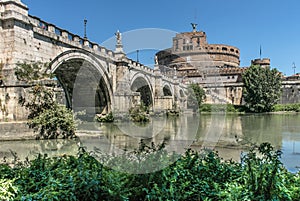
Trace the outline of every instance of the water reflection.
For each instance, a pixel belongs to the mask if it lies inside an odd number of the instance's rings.
[[[119,122],[111,124],[87,123],[81,124],[79,135],[81,144],[91,151],[95,149],[100,150],[105,153],[114,154],[121,154],[125,151],[132,151],[138,148],[141,141],[149,145],[152,143],[158,145],[166,142],[166,150],[169,152],[184,153],[186,149],[190,147],[190,146],[196,138],[199,124],[199,115],[185,115],[177,118],[172,118],[160,117],[152,118],[151,123],[144,125],[140,125],[130,122]],[[90,133],[90,135],[86,135],[86,133]]]
[[[78,151],[78,142],[75,140],[65,140],[61,139],[59,140],[41,140],[37,141],[37,140],[14,141],[4,141],[0,142],[0,163],[2,162],[13,163],[15,159],[15,155],[19,159],[23,161],[27,158],[30,159],[34,159],[39,153],[43,154],[47,154],[49,156],[60,156],[64,154],[70,154],[75,155]]]
[[[286,167],[291,171],[296,171],[300,165],[300,115],[296,114],[266,114],[260,115],[254,114],[248,115],[231,115],[201,114],[200,116],[186,115],[179,118],[155,118],[149,125],[139,126],[126,122],[119,122],[112,124],[88,123],[80,125],[78,133],[80,137],[79,141],[69,140],[25,141],[0,142],[0,161],[5,157],[12,156],[10,150],[15,151],[21,159],[39,153],[48,153],[49,155],[76,154],[79,145],[86,146],[88,150],[93,151],[97,148],[105,153],[122,154],[126,150],[128,151],[136,149],[142,139],[149,144],[153,143],[159,144],[165,141],[167,144],[167,151],[172,152],[183,153],[192,143],[192,148],[198,150],[205,148],[211,148],[219,151],[219,155],[225,159],[232,158],[239,162],[241,151],[247,151],[250,142],[259,144],[265,142],[269,142],[278,149],[283,150],[282,160]]]

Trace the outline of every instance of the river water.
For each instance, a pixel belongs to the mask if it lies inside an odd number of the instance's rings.
[[[141,139],[147,144],[153,143],[157,144],[166,143],[166,149],[170,152],[183,153],[188,148],[199,150],[206,148],[217,150],[220,156],[225,159],[232,159],[239,162],[242,151],[246,152],[251,143],[259,144],[263,142],[270,142],[277,149],[281,149],[283,153],[281,160],[290,171],[296,172],[300,166],[300,114],[245,114],[241,115],[229,114],[202,114],[199,116],[188,114],[177,118],[173,118],[159,117],[152,119],[151,123],[144,125],[137,125],[131,122],[118,122],[113,124],[85,123],[79,125],[78,130],[79,139],[75,140],[50,140],[36,141],[32,140],[20,141],[4,141],[0,142],[0,162],[5,158],[12,160],[12,152],[16,154],[21,160],[26,157],[33,158],[39,153],[46,153],[51,156],[67,154],[76,154],[79,146],[83,146],[90,151],[99,151],[107,153],[121,154],[126,150],[128,151],[136,149],[139,145]]]

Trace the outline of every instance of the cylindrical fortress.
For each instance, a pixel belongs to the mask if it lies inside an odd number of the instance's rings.
[[[195,31],[191,32],[188,32],[176,34],[176,35],[173,39],[173,47],[159,52],[157,54],[158,61],[160,65],[165,65],[170,67],[175,66],[179,68],[187,65],[179,65],[184,63],[199,62],[206,63],[209,59],[209,65],[216,67],[239,67],[240,63],[240,52],[238,48],[232,46],[220,44],[208,44],[206,38],[206,33],[202,31]]]

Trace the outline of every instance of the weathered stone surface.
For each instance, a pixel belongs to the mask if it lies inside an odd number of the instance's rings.
[[[77,102],[78,108],[87,108],[96,107],[96,112],[100,112],[105,108],[108,112],[112,111],[125,112],[134,104],[135,99],[139,96],[141,100],[146,101],[153,110],[159,109],[170,109],[170,104],[163,101],[160,103],[153,102],[164,100],[155,98],[155,94],[161,94],[161,90],[166,84],[170,86],[174,92],[185,89],[185,85],[178,84],[178,80],[169,78],[163,75],[157,76],[160,72],[154,72],[154,70],[139,63],[128,59],[122,51],[121,38],[119,37],[115,52],[86,39],[62,29],[52,24],[46,22],[36,17],[28,15],[28,8],[19,0],[2,0],[0,3],[0,63],[3,68],[2,70],[3,78],[0,87],[0,96],[1,104],[0,119],[3,121],[13,121],[26,119],[26,111],[18,105],[18,100],[21,95],[24,95],[26,86],[24,86],[15,78],[14,71],[18,63],[29,63],[34,62],[49,63],[49,71],[57,73],[57,77],[66,94],[66,101],[68,106],[72,107],[74,89],[77,89],[76,93],[81,105]],[[97,79],[99,83],[89,83],[89,78],[83,79],[77,79],[89,71]],[[144,87],[148,92],[143,94],[138,87]],[[144,86],[139,85],[136,80],[143,80]],[[93,89],[97,97],[88,97],[94,94],[89,94]],[[179,94],[173,93],[172,100]],[[90,105],[93,98],[96,105]],[[6,99],[8,93],[10,100]],[[146,93],[148,97],[143,97]],[[159,108],[154,107],[159,104]]]

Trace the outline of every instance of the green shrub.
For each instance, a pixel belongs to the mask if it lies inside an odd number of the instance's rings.
[[[7,201],[14,200],[18,192],[18,188],[14,185],[14,180],[2,179],[0,179],[0,200],[5,201]]]
[[[293,104],[278,104],[273,107],[273,111],[278,112],[283,111],[287,111],[291,112],[292,111],[296,112],[300,112],[300,105],[299,103],[295,103]]]
[[[210,104],[202,104],[200,107],[200,111],[203,112],[211,112],[212,110],[212,105]]]
[[[139,123],[146,123],[150,121],[149,108],[145,106],[142,103],[141,105],[134,107],[133,107],[129,109],[130,119],[131,121]]]
[[[114,117],[112,112],[111,112],[108,114],[103,116],[101,115],[96,115],[95,119],[97,120],[95,121],[109,123],[114,122]]]
[[[20,189],[20,194],[18,195],[18,199],[23,200],[71,200],[89,201],[99,200],[103,198],[117,200],[116,197],[121,195],[118,191],[116,186],[120,177],[116,173],[109,171],[101,165],[96,159],[85,152],[81,151],[78,157],[66,155],[59,157],[50,158],[46,156],[39,155],[35,160],[31,161],[29,167],[23,167],[20,171],[15,183]],[[114,179],[110,177],[115,176]]]
[[[268,143],[264,143],[258,146],[253,146],[243,158],[241,163],[221,159],[216,152],[210,151],[197,152],[189,150],[175,162],[163,169],[147,174],[129,174],[116,171],[104,166],[90,154],[81,149],[77,156],[62,156],[50,158],[45,155],[39,155],[34,161],[12,168],[5,165],[0,165],[0,200],[81,200],[85,201],[92,200],[213,200],[274,200],[283,201],[300,199],[300,178],[299,173],[295,174],[289,172],[285,169],[280,161],[281,152],[276,150]],[[127,164],[119,163],[125,161],[123,156],[112,156],[107,155],[106,159],[121,165],[125,165],[129,168],[144,168],[155,164],[139,163],[141,167],[133,165],[141,161],[129,154],[127,160]],[[147,146],[142,143],[140,149],[135,153],[148,152],[163,150],[163,146]],[[157,158],[166,160],[169,158]]]
[[[200,107],[200,112],[228,112],[232,113],[241,112],[245,112],[245,108],[244,106],[240,106],[231,104],[202,104]]]

